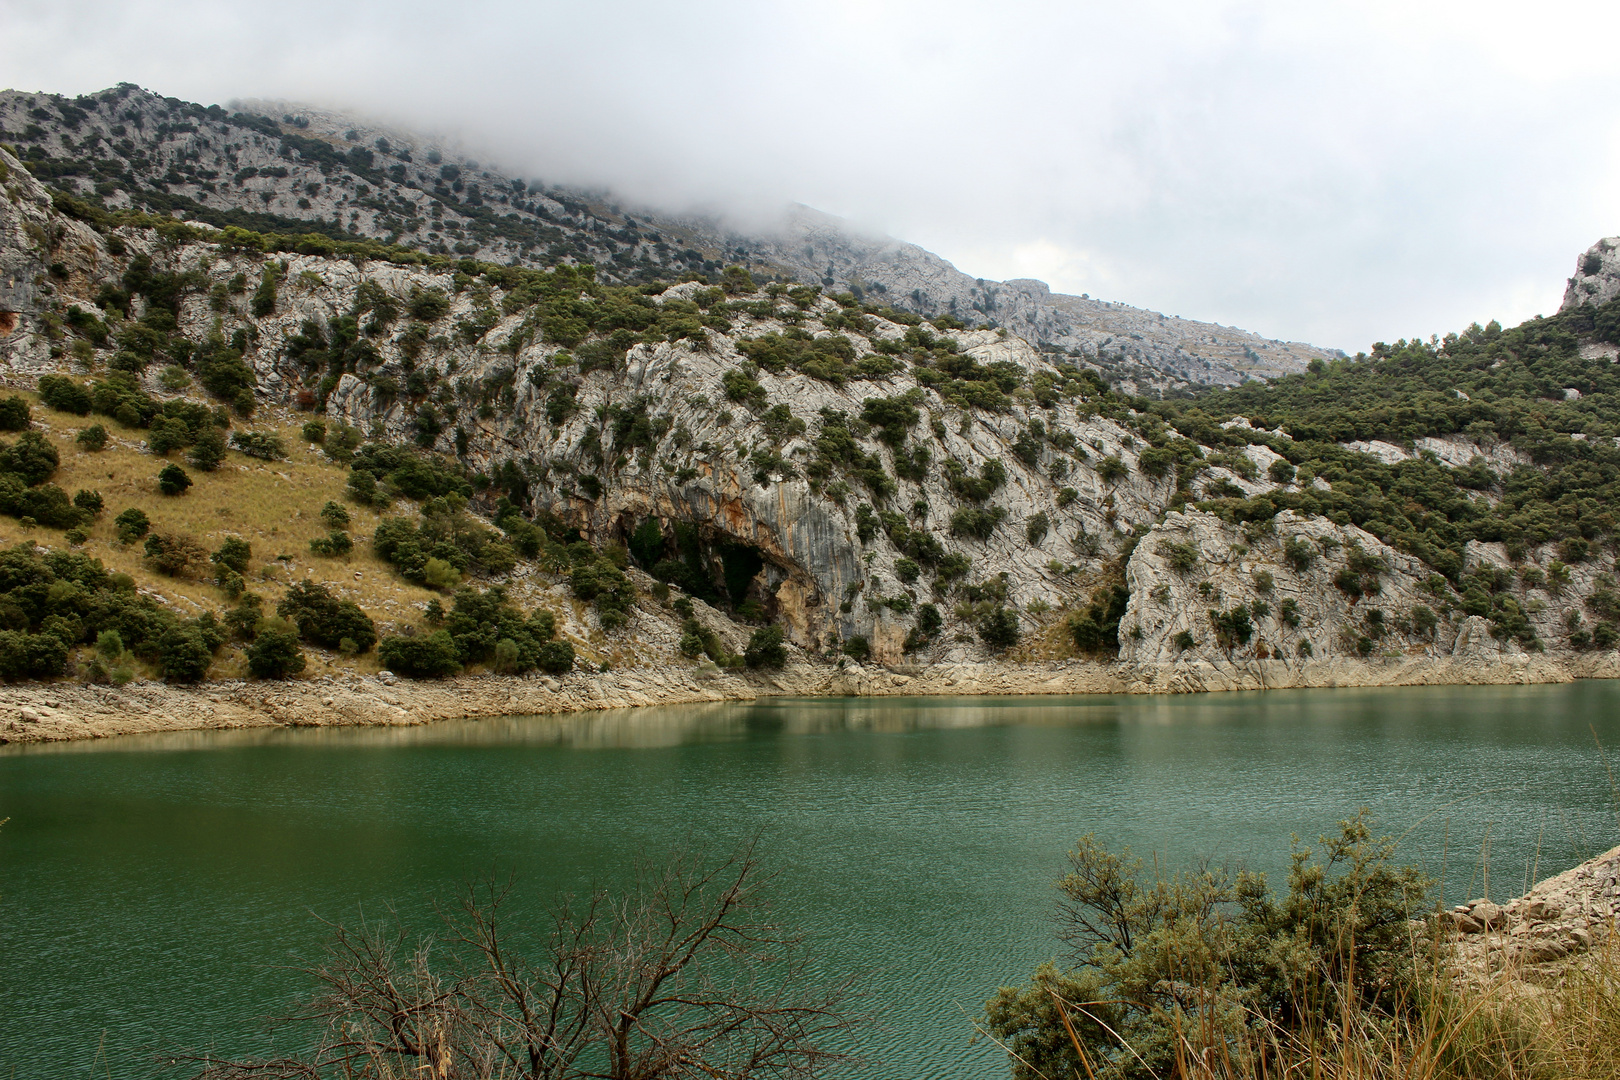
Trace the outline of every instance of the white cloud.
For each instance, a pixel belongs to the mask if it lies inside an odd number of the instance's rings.
[[[1578,252],[1620,224],[1620,122],[1613,114],[1620,68],[1581,43],[1614,40],[1620,17],[1613,5],[1373,2],[1354,5],[1153,0],[1133,4],[1013,2],[652,3],[291,3],[0,0],[4,78],[18,87],[84,93],[123,80],[205,103],[252,96],[293,98],[362,109],[402,124],[451,131],[526,174],[611,185],[660,203],[758,208],[794,199],[873,223],[938,251],[975,276],[1044,276],[1056,287],[1343,348],[1553,310]]]

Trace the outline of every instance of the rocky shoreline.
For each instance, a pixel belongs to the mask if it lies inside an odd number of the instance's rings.
[[[1620,912],[1620,845],[1575,867],[1540,882],[1524,895],[1499,906],[1484,897],[1446,911],[1444,918],[1457,934],[1458,969],[1477,980],[1488,981],[1505,975],[1513,982],[1530,986],[1544,986],[1555,982],[1568,965],[1593,950],[1610,946]]]
[[[281,727],[408,726],[453,719],[590,711],[643,706],[750,700],[766,697],[1156,694],[1299,688],[1560,683],[1579,678],[1620,678],[1620,652],[1559,659],[1530,655],[1505,656],[1489,662],[1416,656],[1365,661],[1340,658],[1317,661],[1254,660],[1123,665],[1088,662],[938,664],[919,667],[794,662],[777,672],[745,672],[676,664],[554,677],[478,675],[435,681],[406,681],[386,673],[281,681],[219,680],[188,687],[141,681],[121,687],[72,683],[17,684],[0,687],[0,743],[52,742],[154,732]]]

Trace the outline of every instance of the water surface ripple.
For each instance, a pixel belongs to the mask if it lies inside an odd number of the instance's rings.
[[[637,852],[658,854],[685,837],[726,848],[755,834],[780,878],[779,911],[804,928],[830,970],[862,969],[881,1027],[863,1045],[872,1078],[1004,1076],[993,1048],[970,1044],[970,1016],[989,994],[1053,953],[1051,886],[1073,841],[1085,831],[1174,863],[1207,856],[1277,873],[1285,866],[1290,833],[1311,838],[1367,805],[1457,900],[1485,892],[1480,855],[1488,850],[1491,894],[1514,895],[1535,874],[1563,868],[1616,842],[1615,806],[1594,737],[1620,744],[1620,684],[1591,682],[1560,686],[1294,691],[1160,698],[816,699],[447,723],[423,728],[192,733],[0,750],[0,912],[0,1077],[149,1076],[151,1050],[182,1045],[262,1052],[273,1043],[256,1019],[288,1006],[305,983],[286,967],[319,951],[322,918],[348,919],[392,905],[426,925],[431,902],[498,864],[535,897],[623,881]]]

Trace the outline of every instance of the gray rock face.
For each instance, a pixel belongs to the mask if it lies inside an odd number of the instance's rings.
[[[1525,655],[1518,643],[1493,637],[1490,621],[1451,607],[1430,583],[1435,573],[1416,558],[1394,550],[1358,527],[1282,511],[1268,528],[1246,532],[1207,512],[1171,511],[1137,545],[1126,568],[1130,600],[1120,628],[1120,658],[1128,664],[1208,663],[1273,659],[1297,664],[1344,659],[1395,661],[1413,657],[1497,662]],[[1539,639],[1553,652],[1566,652],[1567,620],[1581,614],[1581,598],[1598,585],[1602,568],[1585,563],[1565,568],[1571,579],[1563,585],[1515,586],[1514,597]],[[1467,547],[1469,564],[1510,565],[1502,545],[1473,542]],[[1218,617],[1239,607],[1249,611],[1247,640],[1241,627],[1220,626]],[[1527,562],[1547,576],[1554,559],[1543,552]]]
[[[1560,310],[1569,310],[1585,305],[1599,306],[1620,297],[1620,237],[1609,237],[1600,240],[1579,257],[1575,273],[1569,280]]]
[[[890,304],[928,316],[947,313],[971,324],[988,322],[1041,345],[1104,361],[1120,375],[1144,384],[1234,385],[1250,377],[1266,378],[1301,371],[1309,361],[1343,354],[1295,342],[1284,342],[1235,328],[1166,316],[1160,313],[1082,296],[1052,293],[1047,283],[1026,278],[1002,282],[973,278],[940,257],[917,246],[890,239],[863,236],[838,219],[799,206],[774,235],[732,238],[761,252],[769,261],[792,268],[802,280],[820,280],[839,288],[861,288]]]
[[[764,561],[745,591],[809,651],[866,636],[879,663],[976,664],[990,656],[975,634],[984,605],[1007,605],[1029,637],[1061,640],[1060,619],[1118,581],[1118,557],[1129,547],[1119,658],[1141,677],[1108,676],[1145,691],[1323,683],[1339,678],[1337,664],[1387,669],[1388,681],[1422,681],[1414,660],[1448,672],[1500,668],[1513,678],[1567,677],[1464,611],[1424,565],[1355,527],[1283,512],[1265,527],[1237,527],[1198,510],[1167,511],[1176,495],[1174,473],[1152,476],[1122,404],[1092,400],[1081,379],[1041,406],[1029,383],[1065,377],[1045,353],[1009,332],[977,329],[955,334],[958,351],[982,365],[1009,364],[1026,376],[1003,411],[965,410],[918,381],[916,368],[835,384],[784,368],[780,374],[754,369],[740,347],[744,339],[794,331],[820,339],[844,332],[857,362],[908,331],[880,318],[862,333],[848,330],[842,307],[825,298],[728,311],[729,327],[630,348],[624,358],[584,371],[559,347],[518,332],[531,312],[521,303],[504,318],[499,284],[403,265],[287,254],[273,313],[254,319],[226,285],[235,277],[258,280],[266,257],[205,243],[172,245],[141,229],[117,229],[118,258],[98,234],[51,208],[49,195],[13,158],[0,152],[7,174],[0,216],[10,293],[38,306],[85,304],[136,255],[194,282],[181,301],[179,328],[193,341],[240,333],[263,400],[284,405],[325,397],[327,414],[385,441],[428,445],[486,476],[515,467],[527,481],[533,509],[553,512],[599,542],[624,539],[647,520],[693,526],[712,544],[746,544]],[[1550,548],[1527,552],[1530,586],[1499,544],[1470,543],[1466,561],[1514,571],[1509,596],[1549,652],[1570,659],[1569,630],[1604,577],[1596,561],[1555,569]],[[401,320],[366,331],[367,360],[330,385],[298,356],[294,339],[353,311],[362,284],[403,308],[416,289],[441,290],[449,310],[429,325]],[[43,317],[17,300],[13,330],[0,338],[0,361],[6,380],[26,385],[44,371],[83,369],[44,334]],[[841,415],[857,452],[878,462],[893,491],[880,500],[844,465],[814,475],[818,440]],[[902,399],[917,410],[903,443],[919,456],[907,466],[860,415],[869,399]],[[1250,444],[1247,464],[1209,465],[1200,480],[1257,495],[1279,487],[1267,478],[1277,452]],[[927,533],[961,573],[935,591],[894,541],[902,529]],[[924,603],[939,603],[946,625],[924,649],[905,656],[905,642]],[[726,377],[742,371],[757,377],[763,401],[728,401]],[[992,491],[969,496],[949,468],[977,477],[994,461],[1001,471]],[[683,283],[645,302],[689,305],[702,286]],[[952,517],[978,508],[1001,514],[977,535]],[[1479,447],[1442,442],[1440,449],[1464,461]],[[83,358],[92,371],[112,356],[106,347]],[[145,374],[148,391],[163,396],[155,364]]]

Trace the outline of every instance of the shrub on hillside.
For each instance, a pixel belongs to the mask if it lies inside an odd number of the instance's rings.
[[[304,671],[308,660],[300,647],[297,634],[283,630],[269,630],[258,634],[246,651],[249,672],[256,678],[280,679]]]
[[[782,627],[775,625],[771,625],[754,631],[744,653],[745,662],[749,668],[780,668],[785,665],[787,657]]]
[[[31,410],[27,401],[19,396],[13,395],[0,400],[0,430],[9,431],[20,431],[29,430],[31,423]]]
[[[81,416],[88,415],[92,409],[91,394],[83,385],[72,379],[57,375],[46,375],[39,378],[38,391],[42,402],[54,410]]]
[[[345,638],[355,642],[358,652],[365,652],[377,643],[378,638],[374,623],[354,601],[340,599],[325,585],[306,579],[291,585],[277,607],[277,614],[295,624],[303,640],[328,649],[337,649]]]
[[[161,493],[167,496],[177,496],[185,492],[193,483],[188,474],[179,466],[171,463],[165,466],[158,474],[157,479],[158,487]]]
[[[387,669],[410,678],[442,678],[457,673],[461,667],[454,642],[447,631],[440,630],[428,635],[411,637],[391,635],[382,639],[378,646],[378,659]]]

